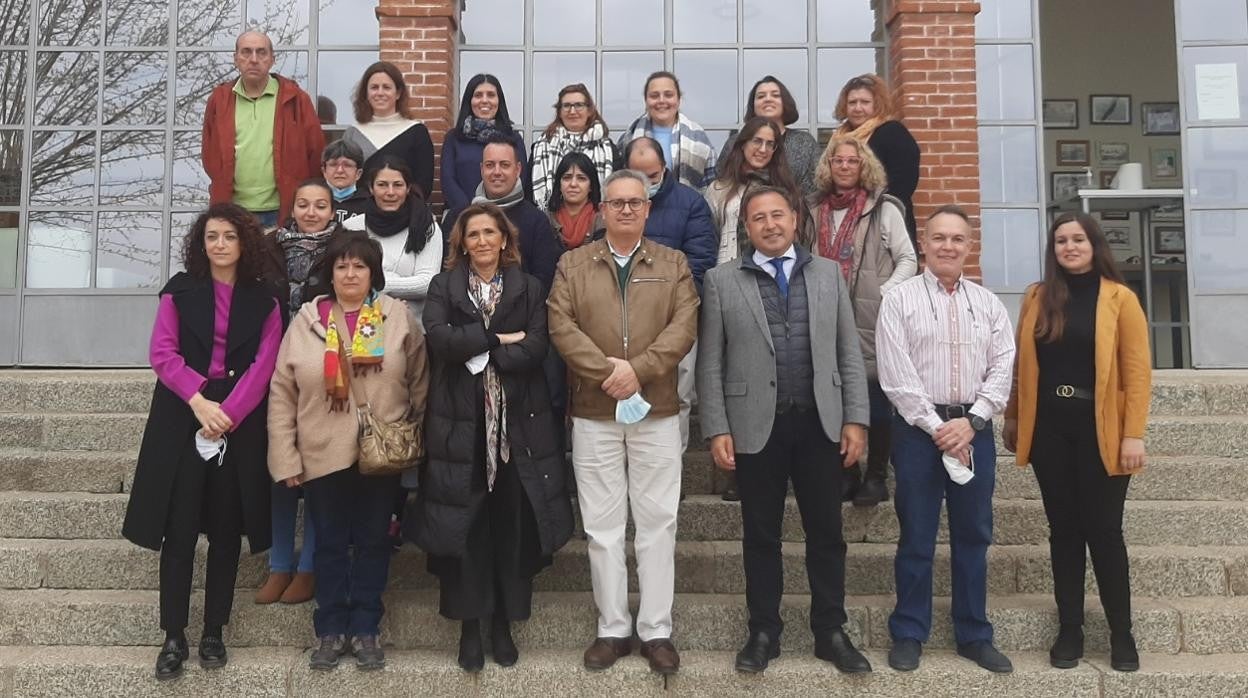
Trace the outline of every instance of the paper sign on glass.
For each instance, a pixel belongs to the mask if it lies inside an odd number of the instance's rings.
[[[1234,62],[1223,64],[1196,64],[1195,69],[1195,84],[1197,107],[1197,119],[1202,120],[1234,120],[1240,118],[1237,66]]]

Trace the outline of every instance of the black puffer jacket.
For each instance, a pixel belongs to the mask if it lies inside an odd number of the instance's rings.
[[[543,283],[514,266],[503,269],[503,292],[488,330],[468,294],[468,264],[439,274],[431,281],[423,317],[430,362],[430,381],[425,430],[428,463],[423,471],[415,507],[415,520],[405,522],[405,535],[429,554],[458,557],[464,555],[468,530],[483,499],[471,497],[472,469],[486,467],[476,460],[477,442],[481,435],[483,374],[471,375],[464,362],[488,349],[491,361],[500,373],[506,397],[511,460],[505,467],[516,467],[537,523],[543,556],[549,556],[569,540],[574,527],[571,506],[564,479],[563,455],[557,445],[549,395],[542,367],[548,349],[547,316]],[[525,339],[515,344],[499,345],[495,334],[525,331]]]

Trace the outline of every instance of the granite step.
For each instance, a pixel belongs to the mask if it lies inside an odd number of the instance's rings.
[[[88,540],[0,539],[0,589],[157,590],[159,554],[120,540]],[[1140,597],[1248,596],[1248,547],[1220,547],[1138,546],[1129,548],[1133,593]],[[729,541],[711,542],[681,541],[676,548],[676,591],[684,593],[745,593],[741,543]],[[993,594],[1051,593],[1053,587],[1047,545],[995,546],[989,550],[988,589]],[[893,563],[897,546],[891,544],[854,543],[847,548],[846,591],[853,596],[894,593]],[[538,591],[588,591],[592,589],[585,541],[576,538],[555,554],[552,567],[537,577],[535,584]],[[413,546],[405,545],[392,558],[388,588],[401,590],[437,588],[437,579],[426,571],[425,555]],[[809,593],[803,543],[783,543],[786,593]],[[237,585],[240,590],[259,588],[267,575],[267,554],[242,554]],[[948,547],[938,547],[933,588],[938,595],[950,594]],[[194,584],[202,587],[206,543],[200,542]],[[1089,564],[1087,589],[1094,595],[1096,587]],[[635,567],[630,553],[630,572]]]
[[[158,621],[158,595],[156,591],[0,590],[0,645],[158,645],[163,637]],[[1184,599],[1134,599],[1133,610],[1134,631],[1141,651],[1166,654],[1248,652],[1248,597],[1197,597]],[[738,594],[676,594],[673,640],[685,649],[732,651],[738,648],[746,629],[745,599]],[[590,592],[536,592],[531,620],[516,625],[515,635],[523,647],[581,649],[593,638],[597,615]],[[399,649],[454,648],[460,624],[438,616],[436,590],[387,591],[382,631],[385,641]],[[313,641],[312,604],[258,606],[251,602],[251,591],[237,593],[226,641],[237,646],[309,646]],[[989,596],[989,618],[995,626],[995,642],[1004,650],[1042,651],[1050,646],[1059,626],[1054,602],[1049,594]],[[893,595],[847,596],[847,632],[863,647],[886,648],[890,645],[887,622],[895,602]],[[780,613],[786,624],[785,647],[807,651],[814,644],[808,626],[809,595],[785,595]],[[1085,629],[1088,652],[1104,652],[1108,645],[1108,629],[1098,601],[1088,599]],[[930,648],[953,648],[949,596],[935,598]],[[192,597],[190,637],[198,637],[203,598],[197,590]]]

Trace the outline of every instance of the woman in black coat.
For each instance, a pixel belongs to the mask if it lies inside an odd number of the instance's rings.
[[[150,360],[157,378],[122,532],[127,539],[143,547],[160,551],[160,622],[167,635],[156,662],[156,679],[177,678],[189,653],[184,632],[187,625],[196,543],[202,531],[209,539],[205,587],[204,627],[198,654],[204,668],[224,667],[227,657],[221,634],[230,617],[242,535],[248,536],[252,554],[268,549],[271,541],[266,419],[268,388],[282,334],[281,312],[270,288],[258,282],[264,251],[259,224],[252,214],[233,204],[216,204],[199,216],[186,237],[182,260],[187,271],[175,275],[161,291],[150,347]]]
[[[492,616],[492,645],[495,662],[508,667],[519,657],[510,633],[510,621],[527,619],[531,615],[532,576],[550,563],[552,554],[570,538],[574,522],[564,482],[563,454],[557,442],[542,365],[548,349],[545,297],[540,280],[521,272],[517,231],[501,210],[492,204],[470,205],[458,218],[451,234],[446,271],[433,278],[423,314],[431,371],[425,433],[428,461],[419,489],[414,515],[406,517],[407,535],[429,554],[429,570],[440,577],[440,614],[462,622],[458,662],[465,671],[478,672],[484,664],[480,620]]]

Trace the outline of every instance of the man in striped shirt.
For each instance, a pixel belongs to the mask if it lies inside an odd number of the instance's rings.
[[[897,603],[888,623],[893,643],[889,656],[890,667],[904,672],[918,668],[922,644],[929,638],[932,609],[932,567],[942,498],[947,501],[952,573],[952,616],[958,653],[992,672],[1012,672],[1011,662],[992,645],[993,629],[986,616],[986,555],[992,536],[992,497],[995,481],[995,447],[991,418],[1004,410],[1010,391],[1014,352],[1013,330],[1005,307],[993,293],[963,277],[963,266],[971,246],[971,224],[963,209],[951,205],[940,208],[928,218],[921,241],[926,261],[925,272],[894,287],[884,298],[877,322],[877,360],[881,386],[895,407],[892,460],[896,471],[896,509],[901,531],[895,563]],[[974,476],[958,485],[945,464],[968,467]]]

